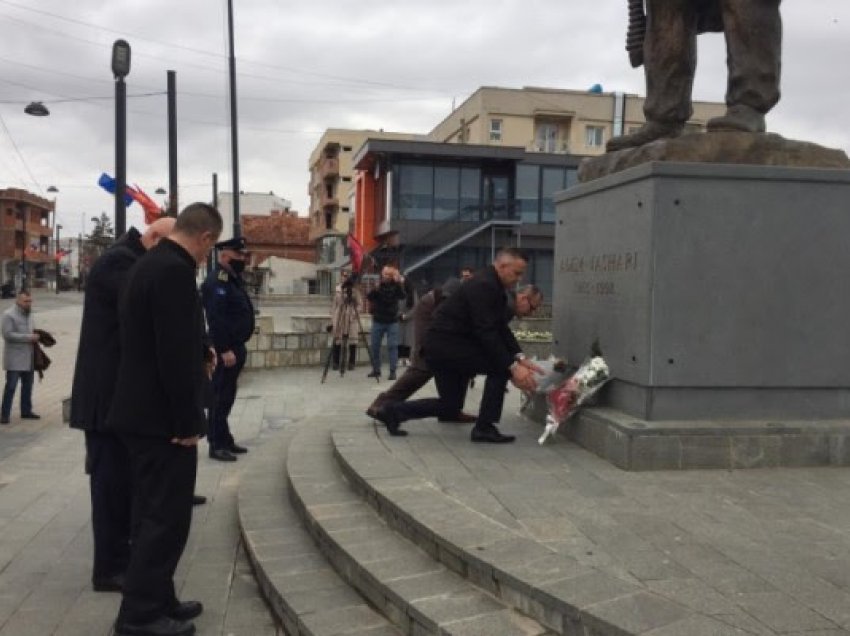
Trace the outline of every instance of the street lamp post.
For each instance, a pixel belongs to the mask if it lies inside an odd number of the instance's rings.
[[[60,292],[61,268],[61,259],[62,253],[60,245],[60,233],[63,226],[57,223],[56,228],[55,259],[55,265],[56,271],[55,280],[56,294],[58,295]]]
[[[115,219],[115,232],[116,237],[124,234],[126,227],[126,207],[124,201],[126,190],[126,86],[124,79],[130,72],[131,51],[129,43],[122,39],[115,41],[113,45],[111,66],[115,81],[115,107],[116,137],[115,145],[116,155]]]

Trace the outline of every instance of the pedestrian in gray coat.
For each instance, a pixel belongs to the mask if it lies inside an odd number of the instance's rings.
[[[0,411],[0,424],[9,424],[13,399],[19,379],[21,383],[21,395],[20,402],[22,419],[40,419],[40,416],[34,413],[32,407],[32,391],[34,380],[34,366],[33,362],[34,344],[40,337],[34,333],[31,313],[32,297],[27,291],[22,291],[17,295],[15,304],[3,313],[1,330],[4,342],[3,367],[6,372],[6,379]]]

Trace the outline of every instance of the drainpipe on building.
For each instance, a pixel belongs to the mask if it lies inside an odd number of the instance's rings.
[[[613,137],[617,137],[624,134],[624,126],[626,97],[623,92],[614,92],[614,103],[612,127],[613,131]]]

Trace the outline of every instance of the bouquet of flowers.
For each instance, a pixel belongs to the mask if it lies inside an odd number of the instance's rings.
[[[566,379],[569,374],[566,361],[551,355],[548,359],[540,360],[535,357],[531,360],[542,372],[537,378],[537,382],[535,390],[531,392],[523,391],[520,396],[520,413],[524,412],[533,405],[535,394],[545,394]]]
[[[610,377],[608,366],[597,347],[599,355],[595,355],[585,360],[575,373],[547,393],[547,402],[549,409],[546,419],[545,430],[537,442],[542,445],[548,437],[553,436],[557,431],[560,425],[568,420],[584,402],[596,393]]]

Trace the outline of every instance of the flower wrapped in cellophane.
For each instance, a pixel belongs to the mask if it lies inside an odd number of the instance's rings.
[[[548,410],[545,429],[538,441],[541,446],[548,437],[554,436],[560,425],[568,420],[584,402],[594,395],[605,383],[610,377],[608,365],[601,355],[595,355],[583,362],[579,368],[568,378],[547,392],[547,400]]]

